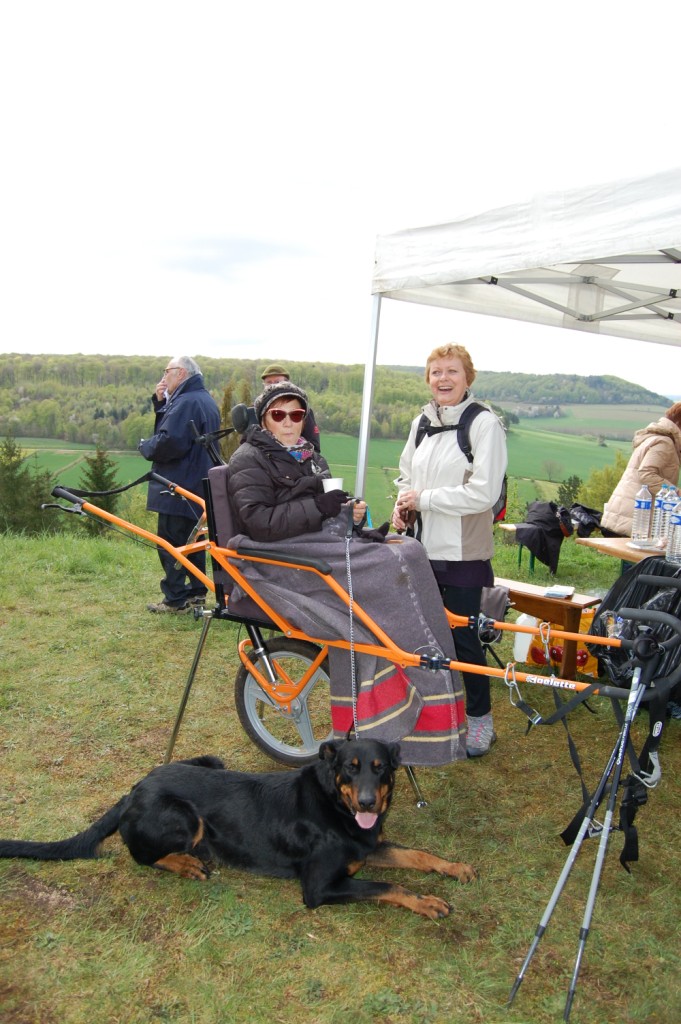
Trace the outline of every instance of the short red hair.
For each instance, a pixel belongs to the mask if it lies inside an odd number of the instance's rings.
[[[425,381],[429,382],[430,367],[434,360],[455,357],[461,360],[465,373],[467,385],[470,387],[474,381],[476,376],[476,371],[469,353],[465,347],[460,345],[447,344],[435,348],[430,354],[427,359],[425,370]]]

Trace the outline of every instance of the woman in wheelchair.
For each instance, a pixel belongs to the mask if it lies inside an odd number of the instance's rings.
[[[301,434],[303,424],[309,405],[306,393],[290,381],[282,381],[266,388],[255,400],[254,408],[258,424],[249,428],[242,443],[230,460],[229,495],[238,529],[254,540],[270,542],[321,530],[324,520],[338,515],[350,497],[344,490],[336,489],[325,493],[322,481],[331,477],[327,462]],[[353,521],[359,525],[364,519],[366,508],[365,502],[355,502],[353,509]]]
[[[258,424],[250,427],[230,461],[227,488],[237,534],[228,545],[236,549],[261,548],[265,542],[269,553],[281,552],[282,563],[293,556],[325,561],[352,597],[348,608],[317,575],[270,562],[244,562],[240,570],[263,598],[298,628],[317,638],[376,644],[376,635],[353,615],[353,606],[360,606],[387,635],[399,639],[400,647],[436,657],[455,658],[452,636],[433,574],[422,544],[406,537],[386,538],[388,523],[379,530],[362,529],[367,506],[339,488],[324,493],[323,480],[331,477],[327,462],[299,436],[308,404],[306,392],[287,381],[266,388],[254,403]],[[331,647],[329,652],[332,723],[335,736],[343,737],[351,730],[362,737],[401,742],[403,761],[409,765],[443,764],[466,756],[462,684],[458,673],[443,669],[403,668],[376,656]],[[229,600],[239,599],[238,587]]]

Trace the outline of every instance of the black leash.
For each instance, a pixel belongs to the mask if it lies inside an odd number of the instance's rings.
[[[102,497],[120,494],[133,487],[150,480],[154,474],[150,471],[144,475],[130,483],[115,489],[103,491],[91,491],[81,490],[73,488],[69,488],[69,493],[79,498],[98,497]]]

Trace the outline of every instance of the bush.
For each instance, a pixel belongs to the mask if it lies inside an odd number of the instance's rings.
[[[622,476],[627,465],[627,461],[622,453],[617,451],[614,464],[592,472],[585,484],[580,487],[578,493],[578,502],[594,509],[602,509],[609,499]]]
[[[45,516],[40,506],[51,500],[52,479],[49,472],[39,470],[35,457],[28,465],[24,454],[13,435],[7,435],[0,446],[0,533],[20,533],[33,535],[49,532],[54,533],[64,528],[64,521],[59,515]]]
[[[85,457],[85,468],[80,479],[80,489],[84,491],[97,492],[103,492],[115,489],[119,486],[116,475],[117,465],[101,445],[97,442],[95,455]],[[119,495],[105,495],[94,498],[94,502],[101,508],[115,515]],[[86,527],[91,533],[100,534],[107,530],[106,524],[101,520],[90,516],[85,522]]]

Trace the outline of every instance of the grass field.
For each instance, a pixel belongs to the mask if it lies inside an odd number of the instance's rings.
[[[548,500],[554,497],[558,483],[574,475],[586,480],[592,471],[613,463],[618,449],[628,458],[635,430],[661,415],[663,410],[654,407],[605,406],[562,406],[565,416],[559,419],[522,419],[508,433],[509,477],[515,481],[519,499],[523,502],[539,499]],[[388,518],[393,502],[394,484],[403,442],[396,440],[371,439],[369,449],[365,495],[377,523]],[[62,485],[78,487],[83,470],[83,458],[92,450],[83,445],[66,445],[60,441],[27,438],[18,440],[24,451],[36,458],[39,466],[49,471]],[[354,493],[358,438],[327,433],[323,435],[323,450],[334,474],[343,477],[346,489]],[[150,466],[135,452],[111,452],[118,464],[120,483],[126,483],[144,474]],[[599,438],[609,438],[600,444]]]
[[[559,418],[546,417],[535,419],[522,419],[521,424],[531,429],[535,428],[553,433],[585,434],[601,435],[610,440],[617,440],[629,443],[635,431],[660,418],[665,413],[665,407],[650,405],[586,405],[560,405],[562,414]],[[504,408],[514,410],[513,403],[499,403]]]
[[[390,838],[476,864],[480,879],[468,886],[398,871],[396,881],[451,900],[453,916],[436,924],[396,909],[365,904],[305,910],[297,884],[220,869],[206,884],[190,882],[134,865],[117,837],[106,842],[101,860],[85,862],[0,861],[0,1018],[7,1024],[347,1024],[551,1024],[561,1019],[597,842],[588,840],[512,1009],[504,1004],[568,851],[557,838],[582,800],[561,727],[535,729],[526,736],[526,717],[510,704],[504,683],[497,679],[492,692],[498,741],[488,758],[418,771],[430,806],[418,811],[402,772],[387,828]],[[3,673],[0,689],[0,836],[54,839],[84,827],[161,760],[197,642],[199,625],[191,619],[149,616],[143,606],[158,593],[159,566],[154,550],[119,538],[96,540],[80,536],[75,524],[71,532],[51,539],[0,537],[0,615]],[[675,782],[681,767],[680,722],[671,722],[663,747],[663,780],[639,815],[641,858],[628,876],[618,864],[621,839],[616,832],[606,862],[571,1019],[577,1024],[675,1024],[681,1012],[677,878],[681,796]],[[273,765],[248,742],[236,719],[231,691],[237,666],[238,627],[217,622],[210,633],[175,752],[178,758],[212,751],[240,770],[270,770]],[[608,702],[594,699],[594,715],[580,709],[570,719],[588,783],[594,785],[617,730]],[[566,541],[561,554],[559,580],[578,582],[581,590],[604,593],[616,577],[619,563]],[[516,548],[500,539],[494,565],[499,575],[529,578],[516,564]],[[522,694],[546,715],[553,707],[549,691],[525,686]],[[535,582],[548,582],[548,573],[538,564]],[[645,725],[634,728],[640,745]],[[500,652],[510,657],[508,638]]]

